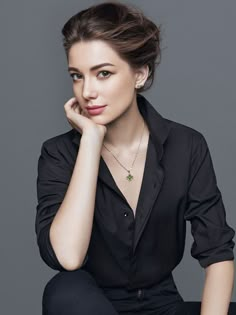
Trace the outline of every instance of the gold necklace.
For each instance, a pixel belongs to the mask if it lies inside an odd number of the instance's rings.
[[[144,131],[145,124],[144,123],[143,130],[140,140],[137,152],[136,153],[136,154],[131,167],[132,168],[128,169],[123,165],[122,164],[113,153],[112,151],[108,149],[106,145],[103,142],[104,147],[110,152],[120,165],[128,172],[128,176],[126,176],[126,178],[128,181],[132,181],[134,178],[134,177],[131,173],[131,171],[133,167],[133,165],[136,159],[137,155],[139,151],[139,149],[143,135]]]

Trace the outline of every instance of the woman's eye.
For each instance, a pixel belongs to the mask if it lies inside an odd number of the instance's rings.
[[[71,73],[70,76],[72,77],[73,81],[77,81],[74,79],[74,75],[79,75],[76,73]]]
[[[103,73],[101,74],[103,74],[102,78],[105,78],[110,76],[111,72],[103,70],[104,71],[100,71],[99,74]],[[73,81],[77,81],[77,79],[73,76],[78,76],[78,80],[79,79],[82,77],[77,73],[71,73],[70,76],[72,77]]]
[[[101,76],[103,77],[107,77],[110,76],[111,72],[104,70],[102,71],[100,71],[99,74],[102,73],[104,74],[105,72],[105,76]],[[107,74],[109,75],[106,75]]]

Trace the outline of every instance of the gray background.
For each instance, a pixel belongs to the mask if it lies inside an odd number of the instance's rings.
[[[41,260],[37,246],[34,225],[36,210],[36,187],[37,165],[42,141],[71,129],[66,119],[63,106],[66,100],[72,96],[72,83],[66,70],[67,64],[61,41],[61,29],[68,17],[98,1],[48,0],[34,1],[30,0],[10,1],[0,3],[1,67],[1,184],[1,207],[2,215],[0,224],[1,276],[0,287],[1,293],[0,313],[5,315],[10,314],[41,314],[41,302],[43,290],[47,282],[57,271],[52,270]],[[157,71],[155,83],[150,91],[144,94],[163,116],[190,126],[202,132],[207,140],[212,156],[219,187],[222,192],[228,222],[235,230],[236,226],[235,201],[235,162],[236,158],[235,141],[235,115],[236,87],[235,83],[236,63],[236,46],[235,41],[236,19],[236,2],[227,0],[184,0],[176,0],[149,1],[129,1],[143,9],[145,14],[163,26],[163,53],[161,65]],[[179,290],[185,300],[200,300],[204,281],[204,270],[190,254],[190,247],[193,241],[188,224],[185,254],[181,263],[173,272]],[[231,299],[236,302],[236,288]]]

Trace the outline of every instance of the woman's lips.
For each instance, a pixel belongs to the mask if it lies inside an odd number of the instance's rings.
[[[98,106],[86,107],[87,110],[90,115],[96,115],[101,114],[107,105],[103,105],[105,106]]]
[[[102,107],[106,106],[106,104],[104,105],[96,105],[86,106],[86,109],[93,109]]]

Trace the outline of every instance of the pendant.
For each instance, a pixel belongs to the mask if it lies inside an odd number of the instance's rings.
[[[129,181],[133,180],[133,178],[134,178],[132,174],[131,175],[129,170],[128,173],[129,171],[129,175],[125,178]]]

